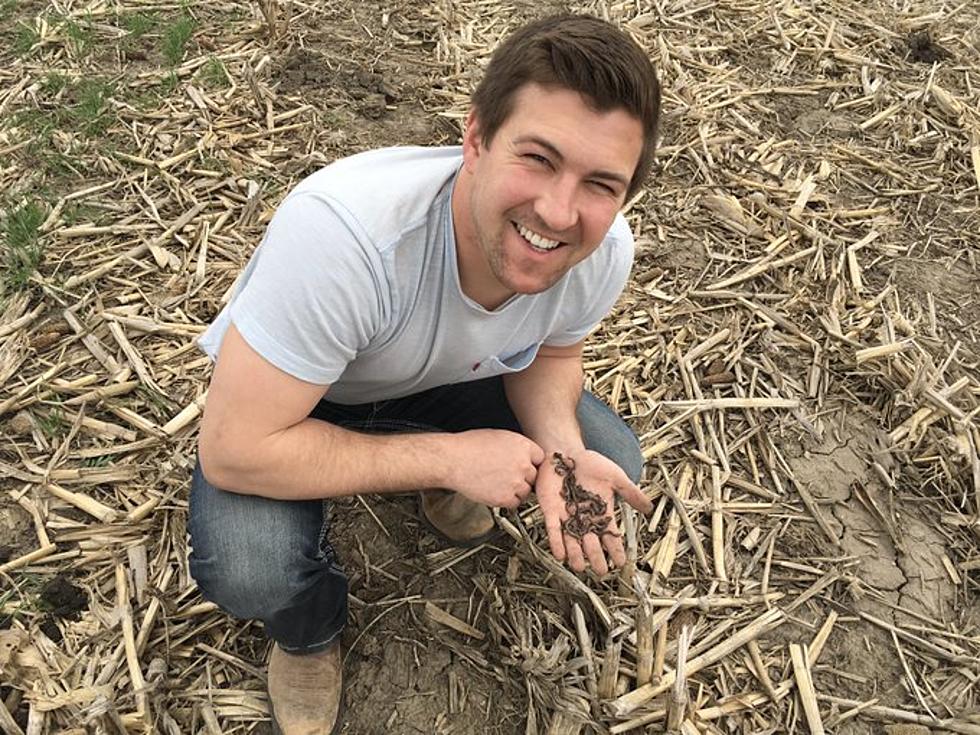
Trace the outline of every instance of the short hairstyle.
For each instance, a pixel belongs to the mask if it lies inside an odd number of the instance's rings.
[[[480,122],[483,142],[487,145],[512,112],[514,97],[525,84],[534,83],[547,87],[563,87],[577,92],[584,96],[596,110],[604,112],[622,108],[640,120],[643,131],[643,144],[639,160],[626,193],[627,200],[639,190],[653,163],[658,128],[660,104],[660,87],[653,64],[641,47],[623,31],[610,23],[593,16],[564,14],[540,19],[517,29],[497,47],[472,98],[473,108]]]

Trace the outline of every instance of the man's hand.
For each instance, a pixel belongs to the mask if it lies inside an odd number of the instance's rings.
[[[516,508],[524,501],[534,487],[538,474],[538,467],[545,459],[544,451],[533,441],[515,432],[493,429],[476,429],[455,434],[455,451],[452,460],[453,471],[449,483],[449,488],[478,503],[497,507]]]
[[[609,570],[606,553],[615,568],[626,563],[625,549],[614,518],[615,498],[617,494],[642,513],[650,513],[653,504],[613,461],[594,451],[582,450],[573,454],[564,456],[564,460],[574,473],[575,481],[586,490],[598,496],[605,504],[605,517],[608,521],[600,535],[591,530],[579,538],[572,534],[574,527],[563,528],[564,524],[575,511],[575,506],[563,497],[563,485],[566,478],[556,470],[553,456],[548,456],[538,473],[535,489],[544,518],[552,552],[559,561],[567,559],[570,567],[575,571],[584,571],[588,563],[598,575],[605,575]]]

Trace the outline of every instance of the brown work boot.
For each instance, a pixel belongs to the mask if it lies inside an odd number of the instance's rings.
[[[269,663],[267,687],[273,730],[278,735],[334,735],[340,732],[343,701],[343,662],[339,643],[335,643],[325,650],[314,654],[296,655],[285,652],[275,644]]]
[[[422,514],[431,529],[452,545],[459,547],[471,547],[481,544],[491,537],[495,529],[495,522],[491,511],[487,506],[477,503],[455,492],[446,490],[425,490],[420,493]]]

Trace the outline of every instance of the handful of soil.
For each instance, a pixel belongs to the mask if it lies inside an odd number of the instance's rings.
[[[554,452],[553,462],[556,473],[563,478],[561,495],[565,502],[568,518],[562,522],[561,526],[564,533],[579,540],[589,533],[595,533],[598,537],[607,534],[614,536],[620,535],[608,529],[611,518],[607,513],[608,509],[607,503],[598,495],[582,487],[578,482],[575,475],[575,464],[573,460],[567,459],[559,452]]]

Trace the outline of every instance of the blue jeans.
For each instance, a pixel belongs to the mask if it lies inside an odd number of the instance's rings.
[[[194,471],[190,497],[188,526],[191,539],[190,570],[203,595],[236,617],[263,620],[268,635],[285,650],[296,653],[312,653],[328,646],[342,632],[347,616],[347,580],[328,538],[328,501],[288,501],[238,493],[210,485],[198,465]],[[462,431],[479,428],[521,429],[506,400],[500,377],[441,387],[399,399],[349,406],[320,401],[310,416],[358,431],[385,433],[412,431]],[[577,413],[586,446],[614,460],[634,482],[639,482],[643,461],[638,440],[621,418],[592,394],[584,391]]]

